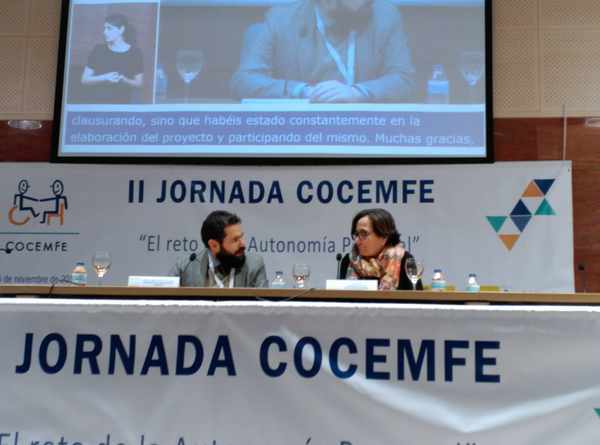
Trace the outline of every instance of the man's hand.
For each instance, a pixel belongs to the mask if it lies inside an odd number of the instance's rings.
[[[364,99],[364,95],[357,89],[352,86],[347,85],[335,80],[321,82],[315,85],[310,94],[309,98],[311,102],[328,103],[351,102],[358,102]]]

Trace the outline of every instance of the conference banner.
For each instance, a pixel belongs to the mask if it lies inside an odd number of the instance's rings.
[[[81,302],[2,299],[0,303],[0,381],[4,403],[0,407],[0,444],[5,445],[229,445],[241,444],[356,445],[425,444],[469,445],[542,444],[548,445],[597,444],[600,433],[600,356],[598,346],[600,313],[598,308],[532,307],[493,307],[377,304],[161,302]]]
[[[222,208],[241,215],[248,253],[264,256],[269,278],[279,269],[290,284],[293,263],[309,264],[311,271],[309,287],[324,288],[325,280],[336,276],[338,253],[346,253],[352,248],[351,219],[359,210],[381,206],[393,213],[404,245],[425,265],[425,283],[429,282],[434,268],[442,268],[448,282],[463,290],[469,273],[476,273],[480,283],[516,291],[573,291],[573,254],[571,164],[567,162],[526,162],[467,165],[280,166],[174,166],[22,164],[0,164],[0,247],[11,251],[10,255],[0,251],[0,279],[3,284],[44,284],[66,281],[77,260],[86,262],[91,284],[95,283],[90,263],[94,251],[109,251],[113,262],[105,283],[125,284],[129,275],[166,275],[178,258],[186,258],[203,248],[199,226],[209,212]]]

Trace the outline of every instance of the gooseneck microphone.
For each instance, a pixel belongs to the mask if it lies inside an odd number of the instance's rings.
[[[583,292],[587,294],[587,280],[586,265],[585,263],[582,263],[578,264],[577,269],[580,273],[581,272],[583,284]]]
[[[180,270],[179,276],[180,278],[180,286],[183,282],[183,277],[188,268],[191,264],[197,260],[197,255],[195,252],[189,255],[188,261],[184,268]]]
[[[343,257],[342,253],[337,252],[339,253],[336,254],[337,268],[337,273],[336,278],[339,279],[343,279],[342,275],[341,274],[341,261]]]

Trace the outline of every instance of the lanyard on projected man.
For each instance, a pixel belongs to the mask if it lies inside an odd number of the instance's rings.
[[[209,273],[211,273],[215,282],[219,288],[225,288],[223,281],[217,276],[212,256],[211,254],[208,255],[209,269]],[[229,279],[228,288],[234,288],[235,268],[231,268],[229,275]]]
[[[355,76],[356,31],[351,31],[348,37],[347,60],[347,66],[343,61],[338,51],[330,42],[326,35],[324,22],[317,8],[315,9],[317,28],[323,38],[326,47],[330,55],[334,61],[339,71],[345,79],[347,85],[353,85]]]

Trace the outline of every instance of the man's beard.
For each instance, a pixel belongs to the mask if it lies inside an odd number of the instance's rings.
[[[243,249],[241,255],[230,254],[221,249],[220,253],[217,253],[216,257],[225,271],[228,272],[232,269],[239,269],[244,265],[245,261],[245,255]]]
[[[359,30],[366,26],[371,19],[372,11],[372,4],[370,1],[358,10],[354,11],[341,5],[331,14],[335,21],[335,29],[339,32],[348,32],[354,30]]]

